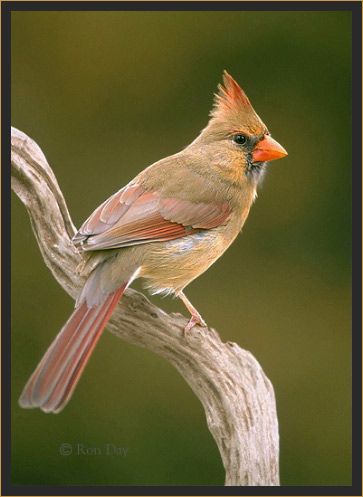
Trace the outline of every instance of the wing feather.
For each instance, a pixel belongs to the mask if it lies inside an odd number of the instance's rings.
[[[74,238],[74,242],[81,245],[84,250],[96,250],[118,248],[146,243],[170,240],[217,227],[227,219],[231,212],[228,202],[221,204],[215,202],[207,203],[195,203],[175,198],[160,198],[156,192],[146,191],[139,185],[133,184],[124,188],[112,196],[98,208],[94,212],[83,225]]]

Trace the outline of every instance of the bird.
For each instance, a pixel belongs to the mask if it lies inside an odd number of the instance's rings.
[[[194,325],[206,326],[205,321],[184,294],[185,287],[209,268],[230,246],[242,229],[257,194],[257,187],[265,173],[268,162],[286,156],[287,152],[272,136],[253,108],[245,93],[234,79],[224,70],[223,83],[218,85],[208,123],[195,140],[180,152],[156,162],[139,173],[134,179],[99,206],[83,224],[72,240],[83,258],[78,268],[79,274],[85,278],[85,283],[77,298],[74,311],[44,355],[25,387],[19,400],[22,408],[39,408],[45,412],[59,413],[69,401],[94,348],[114,309],[128,286],[137,278],[143,278],[147,289],[154,293],[178,295],[192,315],[183,332],[187,335]]]

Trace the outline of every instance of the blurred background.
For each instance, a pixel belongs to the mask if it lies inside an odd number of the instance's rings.
[[[12,124],[38,142],[55,173],[77,228],[103,200],[125,185],[144,167],[187,146],[207,123],[213,95],[225,69],[238,81],[273,135],[289,152],[288,157],[271,165],[242,233],[224,256],[185,291],[209,325],[217,329],[224,341],[234,341],[254,354],[275,387],[281,439],[281,484],[286,485],[351,485],[351,316],[351,241],[350,185],[351,163],[351,13],[347,12],[17,12],[12,15]],[[218,451],[207,428],[203,408],[180,375],[166,361],[149,352],[125,343],[105,331],[68,407],[58,416],[20,409],[16,402],[30,374],[73,309],[73,301],[60,287],[43,263],[24,207],[14,194],[12,198],[12,483],[16,485],[46,484],[101,485],[224,485],[224,472]],[[59,446],[64,443],[102,449],[102,455],[60,455]],[[151,297],[164,310],[188,313],[178,300]],[[106,444],[128,449],[126,457],[105,454]]]

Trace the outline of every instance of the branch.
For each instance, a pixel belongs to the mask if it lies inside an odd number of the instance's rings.
[[[187,321],[181,314],[168,314],[154,305],[141,293],[128,289],[110,318],[107,327],[114,334],[125,341],[148,349],[169,361],[180,373],[203,405],[209,429],[217,444],[226,472],[226,485],[259,486],[279,485],[278,457],[279,453],[279,440],[274,391],[272,385],[253,356],[233,342],[223,343],[215,330],[195,327],[190,330],[187,341],[182,334]],[[76,231],[70,217],[66,204],[55,177],[42,152],[35,142],[19,130],[12,128],[12,188],[26,207],[30,216],[31,224],[45,262],[58,282],[74,299],[84,282],[75,269],[81,258],[70,240]]]

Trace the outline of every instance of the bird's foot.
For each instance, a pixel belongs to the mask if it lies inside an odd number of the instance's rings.
[[[184,337],[186,337],[191,328],[198,324],[203,327],[207,327],[207,325],[198,312],[189,301],[182,291],[178,295],[184,303],[191,314],[191,318],[187,326],[185,327],[184,332]]]
[[[184,335],[185,337],[192,327],[193,327],[197,324],[203,327],[207,327],[207,325],[206,323],[200,315],[199,313],[193,313],[191,318],[188,324],[185,328],[184,333]]]

